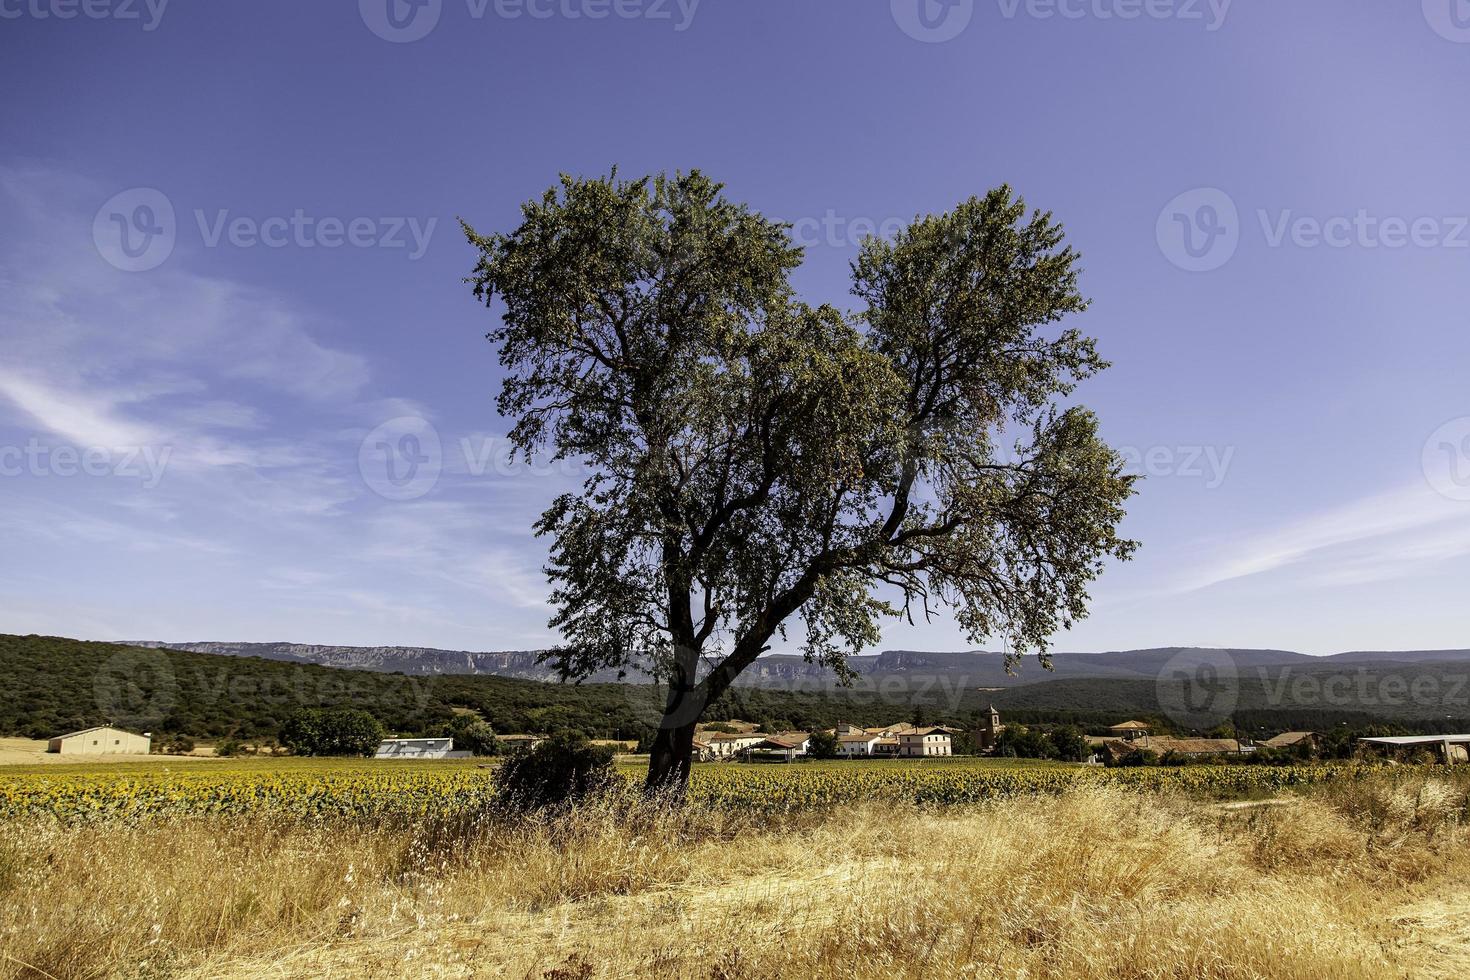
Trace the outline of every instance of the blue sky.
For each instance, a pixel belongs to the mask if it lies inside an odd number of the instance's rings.
[[[1215,0],[568,0],[254,2],[0,0],[0,222],[0,630],[104,638],[273,640],[519,650],[548,644],[542,547],[528,527],[544,502],[577,480],[565,467],[506,466],[490,317],[460,281],[474,263],[455,218],[500,231],[558,175],[704,168],[759,211],[793,222],[809,254],[796,282],[807,299],[849,305],[847,268],[859,238],[1006,182],[1062,220],[1085,259],[1083,327],[1116,365],[1079,393],[1147,477],[1125,527],[1144,549],[1097,583],[1093,615],[1055,645],[1077,651],[1182,644],[1333,650],[1470,646],[1470,202],[1464,96],[1470,77],[1470,3],[1460,0],[1277,3]],[[968,645],[949,621],[887,628],[885,646],[952,650]]]

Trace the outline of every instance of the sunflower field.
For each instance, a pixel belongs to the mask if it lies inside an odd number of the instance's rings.
[[[177,765],[79,765],[0,769],[0,818],[48,813],[66,819],[117,818],[131,819],[177,815],[269,813],[302,818],[380,818],[462,813],[485,808],[494,801],[493,766],[482,763],[275,759]],[[1201,766],[1113,769],[1072,766],[997,766],[956,759],[947,763],[871,766],[860,763],[765,765],[705,765],[696,767],[689,791],[691,803],[713,807],[784,811],[840,806],[872,800],[929,805],[964,804],[1014,795],[1056,792],[1085,780],[1146,789],[1173,787],[1194,794],[1223,798],[1263,794],[1352,776],[1363,768],[1349,765],[1255,766]],[[642,779],[639,767],[619,768],[631,785]]]

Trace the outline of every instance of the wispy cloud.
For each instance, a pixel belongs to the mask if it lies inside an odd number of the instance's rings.
[[[1439,562],[1470,554],[1470,507],[1437,494],[1423,483],[1360,499],[1227,544],[1207,545],[1193,551],[1193,558],[1204,557],[1180,576],[1172,592],[1191,592],[1232,581],[1289,569],[1316,583],[1377,581],[1418,573],[1428,563]]]
[[[359,468],[359,449],[366,434],[389,418],[434,418],[429,408],[403,395],[378,390],[367,356],[322,342],[335,331],[283,295],[194,273],[183,254],[144,274],[121,273],[99,259],[85,230],[103,190],[65,173],[0,168],[0,212],[14,232],[0,248],[0,338],[7,355],[0,369],[0,445],[116,449],[145,446],[168,464],[158,485],[112,479],[64,479],[50,473],[9,476],[0,541],[30,547],[38,569],[8,608],[38,611],[0,628],[77,630],[54,620],[65,593],[77,594],[78,621],[121,623],[115,635],[152,635],[169,628],[211,635],[239,633],[224,624],[239,621],[281,637],[411,642],[458,631],[495,643],[485,628],[504,620],[505,634],[542,646],[546,584],[539,567],[541,550],[526,530],[560,475],[509,470],[481,458],[484,440],[444,431],[445,475],[425,499],[393,502],[375,494]],[[144,558],[154,597],[131,609],[123,597],[138,583],[99,579]],[[198,611],[178,608],[186,591],[206,597]],[[217,629],[187,627],[210,611],[222,620]],[[67,563],[87,570],[78,577],[43,573]]]

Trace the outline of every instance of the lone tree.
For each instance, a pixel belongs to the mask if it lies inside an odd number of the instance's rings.
[[[997,636],[1009,641],[1007,667],[1033,649],[1045,663],[1048,637],[1086,615],[1087,587],[1109,557],[1127,559],[1136,545],[1115,533],[1133,483],[1088,410],[1059,404],[1080,380],[1105,367],[1089,337],[1053,324],[1088,305],[1077,289],[1077,259],[1050,213],[1032,212],[1004,185],[945,214],[920,218],[892,240],[866,239],[851,269],[859,313],[801,303],[788,280],[803,258],[784,226],[723,197],[721,186],[698,172],[625,181],[615,172],[601,179],[568,178],[523,208],[523,222],[510,234],[466,234],[481,254],[470,281],[479,300],[504,303],[500,325],[488,333],[508,374],[497,400],[517,452],[578,460],[591,472],[580,491],[556,498],[534,527],[551,539],[548,573],[563,646],[548,656],[567,680],[601,669],[650,666],[667,693],[646,779],[649,788],[681,790],[689,777],[694,729],[704,712],[797,616],[805,656],[847,678],[846,655],[878,641],[881,616],[928,616],[947,606],[976,644]]]

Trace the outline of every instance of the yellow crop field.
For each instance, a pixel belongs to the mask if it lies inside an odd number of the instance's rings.
[[[379,817],[464,812],[485,807],[494,799],[493,765],[482,763],[275,759],[162,768],[156,765],[47,768],[0,770],[0,816],[51,814],[66,818],[136,818],[177,815],[273,813],[303,817]],[[1146,789],[1168,787],[1209,796],[1244,796],[1341,779],[1362,771],[1361,767],[1342,765],[1294,766],[1202,766],[1171,768],[1104,769],[1075,766],[995,766],[959,760],[942,764],[868,766],[860,764],[714,765],[696,767],[690,789],[691,802],[709,807],[789,811],[874,801],[941,805],[956,804],[1098,784]],[[631,783],[642,776],[636,766],[619,769]]]

